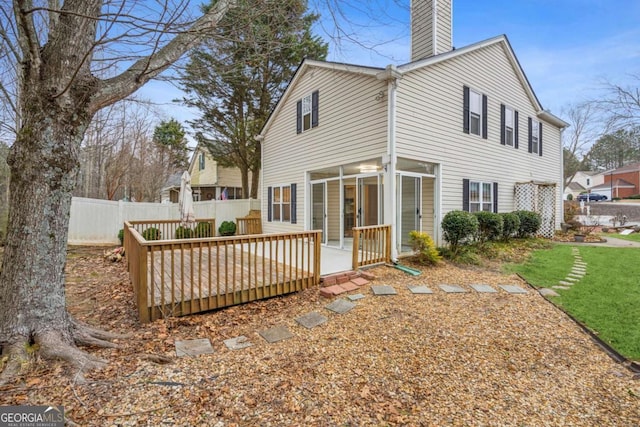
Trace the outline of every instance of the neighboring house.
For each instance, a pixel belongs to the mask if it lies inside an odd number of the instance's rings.
[[[433,236],[437,244],[443,244],[440,224],[444,215],[453,210],[508,212],[518,209],[536,209],[544,215],[544,227],[551,233],[560,227],[563,190],[561,132],[566,123],[543,109],[528,81],[506,37],[500,36],[454,50],[451,43],[451,1],[438,1],[436,14],[434,1],[414,1],[412,5],[412,62],[398,67],[391,65],[381,68],[308,60],[304,60],[258,137],[262,142],[262,204],[263,230],[270,233],[318,229],[323,230],[323,243],[340,248],[350,247],[351,227],[384,224],[392,224],[392,257],[409,250],[408,233],[412,230],[421,230]]]
[[[602,184],[591,189],[592,192],[596,192],[607,195],[609,199],[616,198],[625,198],[631,196],[640,194],[640,163],[632,163],[619,168],[603,172],[602,173],[604,181]]]
[[[191,177],[191,183],[194,201],[218,200],[223,199],[239,199],[248,198],[248,195],[243,195],[242,189],[241,174],[240,170],[236,168],[228,168],[220,166],[218,164],[204,148],[198,145],[193,153],[188,170]],[[177,203],[180,189],[180,180],[182,172],[176,174],[177,180],[173,175],[169,180],[161,192],[161,199],[163,203],[169,202]]]
[[[599,171],[578,171],[571,180],[567,184],[564,189],[564,198],[566,199],[569,194],[571,194],[574,200],[581,193],[591,191],[592,188],[601,184],[604,182],[604,173]]]

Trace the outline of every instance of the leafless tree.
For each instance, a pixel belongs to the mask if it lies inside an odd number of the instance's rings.
[[[631,82],[626,85],[605,81],[603,84],[605,92],[604,97],[596,101],[597,106],[608,118],[607,125],[610,131],[615,131],[621,129],[631,129],[640,127],[640,74],[630,74]]]
[[[16,0],[1,3],[0,51],[9,63],[17,64],[12,87],[3,82],[3,96],[16,112],[15,138],[8,159],[11,175],[7,240],[0,280],[0,345],[8,360],[0,378],[0,384],[13,378],[29,358],[29,350],[35,343],[42,358],[67,360],[80,372],[105,365],[105,361],[78,349],[79,344],[114,346],[109,340],[115,335],[83,325],[70,316],[65,307],[64,270],[71,198],[79,170],[80,145],[87,128],[98,111],[125,98],[166,69],[206,36],[236,1],[221,0],[206,14],[194,21],[189,16],[189,2],[185,0],[151,2],[84,0]]]
[[[565,183],[570,182],[578,171],[584,170],[589,166],[588,153],[590,148],[600,136],[602,132],[602,122],[599,118],[597,108],[593,102],[582,102],[567,106],[561,114],[570,125],[563,133],[564,165],[564,175]]]

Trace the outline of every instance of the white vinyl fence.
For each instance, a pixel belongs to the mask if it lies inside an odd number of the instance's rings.
[[[68,243],[74,245],[113,244],[119,244],[118,235],[119,230],[123,228],[124,221],[143,220],[164,220],[180,218],[177,203],[146,203],[115,201],[74,197],[72,201],[69,229]],[[250,199],[237,200],[211,201],[194,202],[195,218],[216,218],[216,227],[224,221],[234,221],[238,217],[243,217],[253,210],[260,210],[260,200]]]

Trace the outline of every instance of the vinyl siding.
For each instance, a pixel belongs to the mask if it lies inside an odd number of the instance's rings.
[[[513,211],[514,183],[533,181],[557,182],[557,213],[561,212],[560,208],[562,191],[561,176],[560,129],[543,121],[543,157],[527,152],[527,117],[536,118],[534,107],[516,74],[501,43],[497,43],[406,74],[399,85],[397,100],[397,155],[442,164],[442,213],[462,208],[462,179],[467,178],[476,181],[499,182],[499,212]],[[463,133],[462,113],[463,109],[463,84],[488,96],[488,139]],[[519,125],[520,145],[518,149],[500,144],[500,103],[505,104],[519,111]],[[557,215],[557,227],[561,218]]]
[[[203,150],[199,149],[194,153],[194,161],[191,162],[191,168],[190,172],[192,185],[214,185],[218,181],[217,170],[217,163],[212,158],[209,153],[205,152],[205,167],[203,170],[199,170],[199,156],[202,151]]]
[[[437,7],[437,39],[436,54],[447,52],[452,49],[452,41],[451,37],[452,33],[452,15],[451,0],[438,0]]]
[[[307,205],[306,171],[314,170],[379,157],[386,152],[387,131],[386,114],[387,101],[386,84],[370,76],[313,67],[309,67],[299,78],[295,87],[290,87],[288,95],[264,137],[263,146],[263,212],[265,217],[264,232],[285,232],[305,229],[304,209]],[[266,222],[267,202],[266,192],[269,186],[286,185],[297,182],[297,224]],[[296,135],[296,101],[319,89],[319,126]],[[380,91],[386,96],[380,97]]]
[[[436,12],[437,14],[435,22],[436,26],[436,39],[434,47],[433,32],[434,19],[433,14],[432,1],[413,1],[412,2],[412,13],[411,28],[412,32],[411,41],[411,56],[412,60],[416,60],[426,58],[441,53],[447,52],[451,50],[452,46],[451,33],[452,35],[452,7],[451,0],[438,0]]]

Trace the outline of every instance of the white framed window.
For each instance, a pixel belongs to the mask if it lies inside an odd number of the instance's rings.
[[[504,130],[505,134],[505,144],[510,146],[514,146],[514,130],[515,126],[514,125],[515,121],[514,114],[514,110],[508,107],[505,107],[505,118],[504,116],[505,122],[504,124],[505,128]]]
[[[302,130],[305,131],[311,128],[311,124],[312,102],[312,98],[311,94],[302,99]]]
[[[319,92],[317,90],[297,101],[296,110],[296,132],[299,134],[319,125]]]
[[[470,89],[469,94],[469,132],[476,135],[481,136],[482,122],[483,119],[482,114],[482,95]]]
[[[274,186],[272,189],[272,203],[271,207],[272,215],[272,220],[275,222],[291,222],[291,187],[287,185],[288,186]]]
[[[473,181],[469,181],[469,212],[485,211],[492,212],[493,210],[493,198],[492,183]]]
[[[531,152],[539,155],[540,145],[539,137],[540,133],[540,123],[536,120],[532,120],[531,123]]]
[[[200,153],[199,156],[199,170],[204,170],[205,168],[205,155],[204,153]]]

